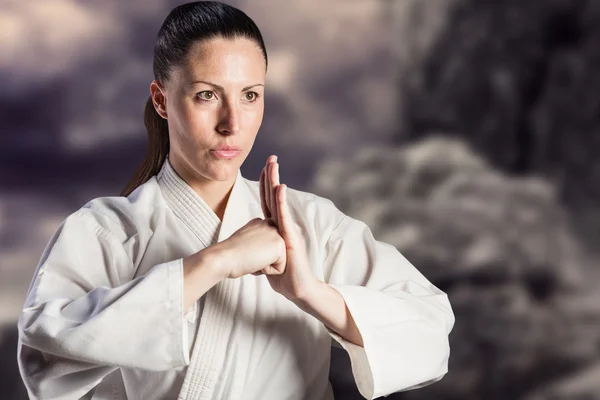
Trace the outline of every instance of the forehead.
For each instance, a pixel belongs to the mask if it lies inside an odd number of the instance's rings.
[[[217,83],[226,85],[238,83],[244,85],[249,84],[264,83],[266,70],[264,57],[259,47],[254,41],[244,38],[227,39],[219,37],[196,43],[190,49],[186,61],[183,65],[176,68],[179,78],[189,82],[201,79],[211,79]]]

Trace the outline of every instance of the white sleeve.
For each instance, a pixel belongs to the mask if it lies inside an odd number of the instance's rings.
[[[326,242],[325,251],[324,272],[327,283],[341,293],[354,320],[363,338],[364,347],[357,346],[329,330],[330,335],[349,353],[354,378],[361,394],[368,400],[396,392],[422,387],[439,380],[447,373],[449,350],[448,336],[454,324],[454,315],[446,294],[431,284],[394,246],[375,240],[368,225],[345,214]]]
[[[189,355],[184,340],[187,334],[183,308],[183,275],[181,259],[156,265],[148,273],[133,280],[134,266],[122,243],[100,224],[89,209],[82,209],[68,217],[55,234],[46,248],[38,266],[29,290],[26,301],[18,322],[19,340],[18,361],[20,373],[31,398],[79,398],[98,384],[104,377],[119,367],[126,367],[153,370],[165,370],[189,364]]]

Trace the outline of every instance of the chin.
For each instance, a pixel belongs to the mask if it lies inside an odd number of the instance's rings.
[[[221,163],[217,162],[213,164],[210,172],[211,179],[222,182],[235,180],[238,172],[239,165],[230,161],[229,162]]]

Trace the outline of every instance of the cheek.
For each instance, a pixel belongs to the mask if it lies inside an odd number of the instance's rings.
[[[213,112],[199,107],[188,106],[184,108],[182,113],[179,114],[178,133],[183,139],[189,142],[201,142],[204,136],[206,136],[214,127],[213,119],[214,120]]]
[[[187,124],[190,134],[196,136],[204,136],[210,133],[214,128],[214,117],[208,112],[204,112],[197,110],[187,117]]]
[[[245,124],[248,129],[253,133],[257,132],[262,122],[264,110],[265,109],[261,107],[260,109],[249,110],[247,113]]]
[[[189,127],[195,127],[202,126],[207,120],[209,113],[207,109],[202,107],[195,106],[194,104],[185,104],[183,108],[182,116],[184,120],[184,124]]]

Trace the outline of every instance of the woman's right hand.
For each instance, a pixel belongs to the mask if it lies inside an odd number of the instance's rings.
[[[286,265],[286,252],[285,243],[278,229],[270,219],[257,218],[251,220],[231,235],[228,239],[211,246],[211,250],[215,251],[219,256],[225,277],[230,278],[237,278],[249,274],[259,275],[263,273],[267,275],[279,275],[283,273]]]

